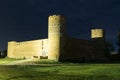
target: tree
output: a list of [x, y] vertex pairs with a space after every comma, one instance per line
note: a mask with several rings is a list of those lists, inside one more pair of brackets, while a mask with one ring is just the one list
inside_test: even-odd
[[110, 52], [115, 50], [113, 45], [114, 44], [108, 41], [104, 42], [106, 43], [106, 47]]
[[104, 50], [105, 50], [106, 55], [109, 59], [111, 55], [111, 51], [114, 51], [115, 50], [113, 45], [114, 44], [108, 41], [106, 41], [105, 44], [106, 45]]
[[2, 57], [1, 52], [0, 50], [0, 59]]
[[6, 49], [0, 52], [0, 54], [1, 58], [5, 58], [7, 55], [7, 50]]
[[7, 55], [7, 49], [3, 50], [4, 57], [8, 56]]
[[118, 52], [120, 55], [120, 31], [118, 34], [118, 43], [117, 41], [118, 48]]

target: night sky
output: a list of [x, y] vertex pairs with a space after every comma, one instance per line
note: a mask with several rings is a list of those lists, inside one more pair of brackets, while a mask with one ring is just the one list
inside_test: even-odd
[[0, 0], [0, 49], [2, 50], [7, 48], [7, 42], [10, 41], [22, 41], [39, 39], [48, 37], [48, 17], [49, 15], [58, 14], [65, 16], [66, 16], [67, 24], [67, 34], [74, 37], [86, 39], [90, 39], [90, 30], [92, 27], [97, 28], [101, 28], [105, 29], [106, 33], [106, 40], [107, 40], [114, 43], [114, 45], [116, 44], [117, 40], [117, 36], [118, 32], [120, 29], [120, 0]]

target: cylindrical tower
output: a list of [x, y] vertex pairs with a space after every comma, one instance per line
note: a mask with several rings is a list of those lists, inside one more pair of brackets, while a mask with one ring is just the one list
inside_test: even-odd
[[53, 60], [54, 60], [58, 61], [61, 53], [65, 50], [63, 49], [65, 44], [64, 45], [65, 41], [64, 43], [65, 37], [65, 28], [66, 24], [65, 17], [58, 15], [52, 15], [54, 16], [49, 16], [48, 21], [48, 59]]

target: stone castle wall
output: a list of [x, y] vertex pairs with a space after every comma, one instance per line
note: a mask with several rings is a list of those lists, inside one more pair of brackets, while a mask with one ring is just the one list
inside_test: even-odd
[[16, 42], [14, 41], [8, 42], [8, 57], [13, 58], [35, 58], [33, 57], [39, 58], [41, 56], [48, 56], [47, 52], [48, 54], [48, 39], [42, 39], [40, 40], [27, 41], [23, 42]]
[[65, 53], [63, 55], [62, 53], [60, 58], [61, 60], [70, 61], [81, 61], [79, 62], [84, 61], [107, 61], [108, 59], [107, 60], [107, 55], [105, 54], [107, 54], [105, 50], [106, 50], [105, 47], [106, 49], [105, 45], [105, 41], [103, 39], [101, 40], [102, 39], [98, 40], [99, 39], [95, 40], [96, 39], [92, 40], [86, 40], [74, 38], [68, 37], [66, 39]]
[[88, 60], [99, 59], [106, 58], [105, 55], [105, 50], [104, 52], [105, 47], [104, 30], [102, 29], [92, 29], [91, 32], [91, 40], [75, 39], [76, 38], [67, 37], [66, 34], [66, 22], [65, 17], [58, 15], [52, 15], [54, 16], [49, 16], [48, 21], [48, 39], [44, 39], [29, 41], [22, 42], [18, 42], [12, 41], [13, 42], [8, 42], [8, 54], [7, 56], [11, 58], [40, 58], [46, 57], [51, 60], [57, 60], [55, 61], [64, 60], [79, 60], [77, 61]]

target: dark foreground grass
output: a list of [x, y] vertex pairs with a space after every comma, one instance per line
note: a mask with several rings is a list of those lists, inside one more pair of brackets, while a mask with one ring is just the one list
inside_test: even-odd
[[24, 65], [4, 66], [0, 66], [0, 80], [120, 80], [120, 64], [61, 64], [55, 65], [51, 64], [48, 64], [44, 65]]

